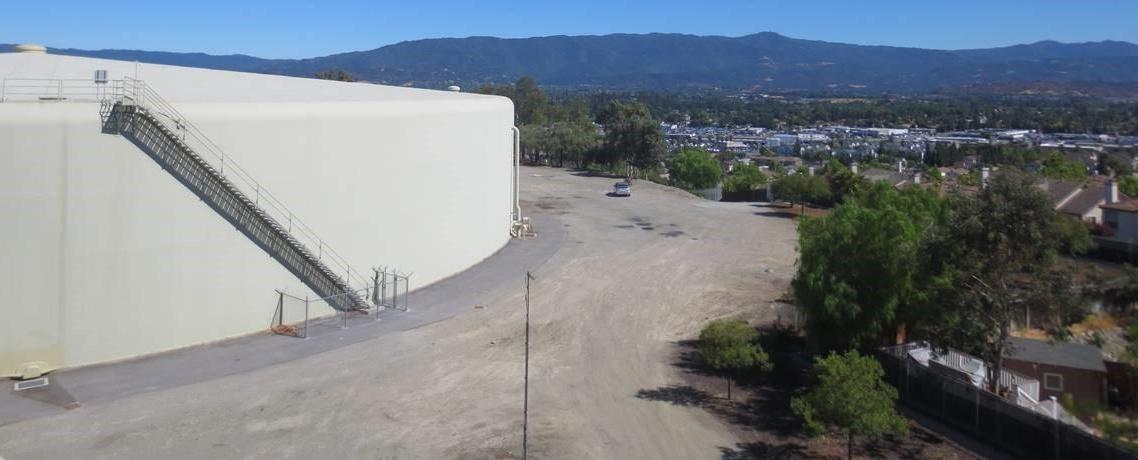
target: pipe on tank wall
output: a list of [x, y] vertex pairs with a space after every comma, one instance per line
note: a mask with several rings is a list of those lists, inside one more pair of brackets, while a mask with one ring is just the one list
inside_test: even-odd
[[521, 219], [520, 200], [519, 196], [520, 194], [520, 130], [515, 126], [511, 127], [513, 134], [514, 177], [513, 190], [513, 221], [515, 224], [520, 223]]

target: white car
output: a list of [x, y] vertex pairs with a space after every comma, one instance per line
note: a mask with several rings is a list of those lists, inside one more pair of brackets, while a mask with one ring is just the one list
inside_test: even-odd
[[614, 186], [613, 192], [613, 196], [618, 196], [631, 197], [631, 188], [629, 182], [617, 182]]

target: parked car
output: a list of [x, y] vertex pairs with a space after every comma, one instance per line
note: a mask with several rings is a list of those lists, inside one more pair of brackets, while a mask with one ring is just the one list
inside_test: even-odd
[[629, 183], [621, 181], [614, 184], [613, 195], [618, 196], [631, 197], [631, 188]]

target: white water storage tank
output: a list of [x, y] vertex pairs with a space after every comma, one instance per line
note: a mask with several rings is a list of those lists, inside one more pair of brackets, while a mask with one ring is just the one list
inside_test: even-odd
[[[94, 72], [107, 70], [112, 88], [120, 76], [136, 74], [136, 63], [29, 52], [0, 53], [0, 72], [9, 82], [0, 114], [0, 238], [0, 375], [21, 375], [132, 357], [266, 330], [276, 311], [277, 288], [302, 297], [315, 295], [305, 284], [220, 216], [125, 136], [102, 133], [99, 98], [117, 93], [95, 89]], [[268, 191], [324, 241], [307, 249], [327, 260], [330, 247], [360, 273], [382, 265], [413, 274], [412, 288], [420, 288], [473, 266], [506, 245], [511, 227], [514, 107], [502, 97], [138, 63], [138, 75], [260, 184], [262, 204]], [[64, 97], [43, 101], [37, 83], [50, 95], [62, 90]], [[223, 168], [232, 183], [234, 166], [227, 161]], [[216, 157], [197, 152], [217, 168]], [[333, 312], [325, 306], [313, 316]]]

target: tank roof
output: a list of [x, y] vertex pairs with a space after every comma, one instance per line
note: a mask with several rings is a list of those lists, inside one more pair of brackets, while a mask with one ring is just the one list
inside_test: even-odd
[[390, 86], [365, 83], [352, 83], [306, 78], [196, 68], [39, 53], [0, 53], [0, 78], [55, 79], [92, 80], [96, 70], [106, 70], [111, 80], [129, 77], [141, 79], [172, 103], [315, 102], [353, 102], [386, 101], [462, 103], [508, 103], [508, 99], [496, 96]]

